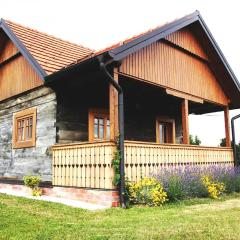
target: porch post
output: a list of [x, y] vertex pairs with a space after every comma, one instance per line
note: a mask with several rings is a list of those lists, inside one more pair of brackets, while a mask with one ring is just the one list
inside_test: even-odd
[[227, 105], [224, 109], [224, 113], [225, 129], [226, 143], [226, 147], [231, 147], [230, 132], [230, 127], [229, 112], [229, 108]]
[[183, 144], [189, 144], [189, 121], [188, 117], [189, 113], [188, 106], [188, 101], [187, 99], [183, 99], [182, 102], [182, 120], [183, 136]]
[[[119, 134], [118, 115], [118, 93], [114, 86], [110, 83], [109, 84], [109, 111], [110, 129], [110, 140], [116, 140]], [[118, 82], [118, 75], [117, 68], [114, 68], [113, 76], [115, 81]]]

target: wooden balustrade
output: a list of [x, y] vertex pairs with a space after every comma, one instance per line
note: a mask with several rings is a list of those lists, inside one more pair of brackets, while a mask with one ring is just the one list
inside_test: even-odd
[[217, 147], [207, 147], [188, 145], [166, 144], [159, 144], [153, 143], [139, 142], [125, 141], [125, 174], [127, 178], [131, 181], [136, 181], [140, 180], [143, 176], [148, 176], [157, 172], [162, 168], [174, 166], [199, 165], [203, 165], [224, 164], [233, 165], [233, 153], [231, 148]]
[[[86, 143], [82, 143], [59, 145], [54, 145], [52, 149], [53, 151], [53, 162], [52, 166], [53, 172], [53, 185], [79, 187], [96, 188], [113, 189], [114, 187], [112, 183], [113, 177], [112, 161], [116, 147], [115, 143], [108, 141], [109, 142]], [[125, 141], [125, 173], [127, 178], [131, 181], [138, 181], [143, 177], [148, 176], [159, 171], [163, 168], [174, 166], [199, 165], [226, 164], [233, 165], [233, 153], [231, 148], [215, 147], [208, 147], [171, 144], [162, 144], [139, 142]]]
[[113, 175], [113, 171], [111, 166], [115, 148], [114, 142], [100, 142], [96, 143], [81, 143], [65, 145], [54, 145], [52, 149], [53, 151], [53, 161], [52, 165], [53, 179], [53, 185], [66, 186], [84, 187], [91, 188], [97, 188], [112, 189], [113, 187], [112, 183]]

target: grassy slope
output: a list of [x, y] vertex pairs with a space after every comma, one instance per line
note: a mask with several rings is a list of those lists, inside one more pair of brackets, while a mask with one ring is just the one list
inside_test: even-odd
[[118, 208], [95, 212], [91, 212], [84, 210], [68, 207], [58, 204], [29, 200], [22, 198], [12, 197], [0, 194], [0, 239], [72, 239], [139, 239], [219, 239], [240, 239], [240, 195], [235, 195], [230, 197], [226, 197], [220, 201], [214, 201], [206, 199], [187, 201], [179, 203], [166, 205], [158, 208], [136, 207], [126, 210]]

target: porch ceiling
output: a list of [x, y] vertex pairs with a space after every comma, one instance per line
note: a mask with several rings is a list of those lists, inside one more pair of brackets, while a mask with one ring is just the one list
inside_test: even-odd
[[[163, 108], [173, 109], [173, 111], [180, 110], [180, 105], [182, 101], [182, 98], [177, 97], [167, 94], [165, 88], [161, 87], [148, 83], [139, 81], [129, 77], [124, 76], [120, 76], [120, 83], [123, 87], [126, 100], [126, 105], [129, 98], [136, 99], [136, 104], [140, 103], [150, 108]], [[223, 111], [223, 106], [208, 102], [204, 101], [203, 104], [191, 101], [189, 101], [189, 114], [202, 114], [214, 112]]]

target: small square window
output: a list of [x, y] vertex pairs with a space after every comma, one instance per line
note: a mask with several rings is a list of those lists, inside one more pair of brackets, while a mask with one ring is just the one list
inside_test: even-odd
[[13, 121], [13, 148], [22, 148], [33, 147], [35, 146], [36, 138], [36, 108], [30, 108], [32, 109], [27, 109], [14, 114]]
[[89, 140], [92, 141], [105, 140], [109, 140], [110, 138], [110, 126], [109, 115], [107, 112], [107, 111], [100, 109], [89, 110]]

